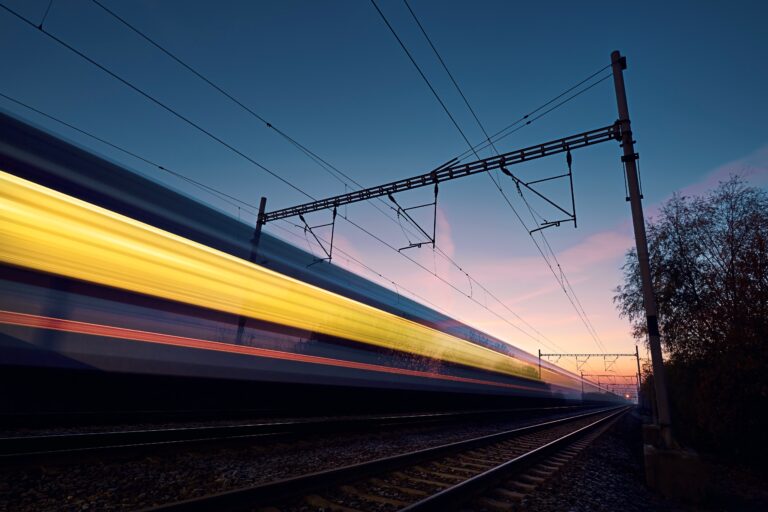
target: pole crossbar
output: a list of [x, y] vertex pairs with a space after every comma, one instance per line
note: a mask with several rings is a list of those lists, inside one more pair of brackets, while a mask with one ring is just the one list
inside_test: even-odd
[[529, 161], [613, 140], [617, 141], [621, 139], [621, 127], [615, 123], [611, 125], [491, 157], [463, 164], [447, 163], [428, 173], [377, 186], [277, 210], [263, 214], [261, 221], [264, 223], [349, 204], [372, 199], [434, 184]]
[[544, 357], [605, 357], [634, 357], [637, 355], [634, 353], [572, 353], [568, 354], [564, 353], [553, 353], [547, 354], [542, 352], [539, 356]]
[[638, 379], [636, 375], [628, 375], [606, 374], [589, 374], [583, 373], [581, 377], [607, 378], [616, 379], [625, 379], [630, 380], [634, 382]]

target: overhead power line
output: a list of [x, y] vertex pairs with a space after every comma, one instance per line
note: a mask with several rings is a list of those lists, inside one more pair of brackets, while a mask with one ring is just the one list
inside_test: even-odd
[[[252, 116], [277, 133], [293, 145], [335, 179], [347, 187], [349, 181], [360, 188], [364, 187], [353, 178], [325, 160], [314, 152], [280, 129], [218, 85], [166, 48], [158, 43], [138, 28], [97, 0], [92, 1], [121, 23], [156, 48], [230, 100]], [[391, 220], [402, 227], [399, 220], [389, 215], [374, 203], [372, 206]], [[380, 199], [381, 203], [391, 210], [396, 211], [393, 206]], [[412, 235], [413, 231], [407, 231]]]
[[[359, 188], [363, 188], [361, 184], [342, 171], [328, 162], [284, 132], [276, 127], [259, 114], [197, 70], [151, 38], [145, 33], [124, 18], [105, 6], [98, 0], [91, 0], [122, 24], [186, 69], [264, 124], [275, 131], [292, 144], [337, 180], [346, 185], [348, 183], [338, 175], [353, 183]], [[471, 285], [472, 280], [504, 307], [531, 328], [531, 326], [488, 291], [486, 287], [473, 278], [453, 260], [448, 258], [451, 264], [467, 275]], [[375, 208], [391, 220], [401, 226], [399, 217], [396, 219], [374, 204]], [[480, 122], [463, 94], [459, 88], [458, 84], [454, 79], [454, 83], [478, 122]], [[391, 210], [396, 211], [391, 205], [379, 199], [381, 203]], [[427, 84], [437, 97], [437, 94], [431, 84]], [[426, 76], [419, 70], [422, 76], [426, 81]], [[446, 113], [453, 119], [450, 113], [446, 108]], [[449, 75], [451, 74], [443, 62], [445, 68]], [[428, 37], [422, 27], [422, 32]], [[433, 49], [437, 55], [436, 49], [433, 45]], [[448, 256], [440, 250], [443, 256]], [[438, 101], [445, 106], [438, 97]], [[536, 330], [539, 335], [543, 336], [540, 332]], [[407, 223], [411, 220], [406, 218]], [[416, 65], [415, 60], [411, 60]], [[485, 129], [481, 126], [485, 134]]]
[[[501, 182], [496, 180], [488, 171], [488, 176], [516, 217], [526, 230], [534, 244], [590, 335], [600, 349], [604, 351], [604, 346], [573, 289], [543, 232], [539, 232], [558, 268], [559, 274], [555, 271], [551, 262], [534, 237], [530, 229], [524, 221], [501, 186]], [[437, 100], [449, 116], [469, 147], [469, 150], [461, 154], [460, 158], [471, 152], [479, 158], [478, 147], [471, 144], [411, 54], [397, 33], [373, 0], [370, 0], [408, 57], [417, 69]], [[491, 145], [498, 155], [494, 142], [487, 134], [474, 110], [421, 23], [406, 0], [403, 1], [446, 72], [480, 127], [486, 136], [486, 143], [478, 146], [483, 149]], [[511, 125], [496, 133], [494, 137], [505, 132], [510, 127], [523, 122], [518, 128], [500, 136], [496, 140], [503, 138], [555, 110], [574, 98], [611, 76], [606, 77], [549, 108], [534, 118], [528, 119], [531, 114], [527, 114]], [[610, 66], [606, 66], [579, 83], [535, 110], [534, 113], [543, 109], [571, 91], [595, 77]], [[534, 211], [521, 190], [520, 195], [530, 213], [534, 217]]]
[[[477, 155], [477, 150], [481, 150], [486, 148], [490, 145], [496, 154], [500, 154], [494, 143], [494, 142], [487, 132], [475, 111], [453, 75], [447, 66], [444, 60], [429, 36], [407, 0], [403, 0], [404, 3], [445, 71], [466, 105], [481, 130], [485, 136], [485, 140], [480, 147], [476, 146], [470, 149]], [[563, 271], [543, 232], [540, 233], [548, 248], [551, 255], [554, 259], [561, 274], [561, 279], [565, 281], [577, 304], [573, 304], [580, 312], [579, 316], [582, 316], [588, 331], [598, 344], [601, 349], [605, 350], [581, 303], [573, 290], [567, 277]], [[599, 83], [611, 77], [610, 73], [600, 80], [581, 90], [535, 117], [531, 118], [524, 126], [528, 125], [590, 89]], [[547, 106], [580, 85], [590, 80], [595, 76], [610, 66], [606, 66], [566, 91], [532, 112], [533, 114]], [[533, 214], [532, 208], [521, 192], [521, 196], [529, 210]], [[510, 132], [497, 139], [498, 141], [514, 132]], [[504, 193], [499, 183], [495, 183], [503, 195]], [[530, 114], [520, 119], [519, 121], [529, 118]], [[497, 135], [504, 132], [507, 128], [497, 132]]]
[[[191, 178], [116, 144], [23, 102], [0, 92], [0, 96], [35, 113], [69, 128], [73, 130], [143, 162], [161, 171], [183, 180], [211, 194], [230, 205], [256, 216], [257, 207], [253, 204], [235, 197]], [[495, 316], [535, 341], [547, 346], [558, 346], [553, 343], [547, 343], [541, 334], [500, 301], [503, 306], [525, 324], [540, 337], [531, 334], [484, 305], [438, 274], [407, 255], [402, 255], [408, 260], [433, 276], [457, 292], [471, 300]], [[362, 267], [395, 286], [397, 294], [402, 289], [419, 300], [432, 306], [450, 316], [444, 309], [422, 296], [402, 285], [362, 262], [345, 251], [338, 249], [347, 258], [352, 260]], [[345, 216], [340, 216], [352, 225], [392, 250], [400, 254], [395, 247]], [[302, 229], [304, 227], [285, 221], [290, 225]]]
[[[255, 217], [257, 213], [257, 206], [198, 181], [149, 159], [85, 130], [12, 97], [0, 92], [0, 97], [27, 109], [77, 132], [145, 163], [157, 169], [189, 183], [237, 208], [242, 209]], [[405, 291], [427, 304], [446, 313], [444, 309], [360, 261], [360, 260], [342, 250], [338, 249], [344, 256], [377, 276], [394, 285], [397, 289]], [[285, 221], [295, 227], [302, 228], [304, 227]], [[293, 235], [295, 234], [281, 227], [279, 228]]]
[[49, 0], [48, 4], [41, 19], [41, 21], [38, 26], [39, 29], [42, 29], [43, 26], [51, 9], [54, 0]]
[[[159, 164], [136, 153], [115, 144], [105, 139], [54, 116], [40, 110], [26, 103], [0, 92], [0, 97], [17, 104], [37, 114], [54, 121], [75, 131], [143, 162], [162, 171], [185, 181], [214, 195], [221, 200], [235, 207], [240, 208], [244, 206], [250, 207], [252, 206], [234, 197], [186, 176], [169, 168]], [[251, 214], [256, 215], [254, 210]]]
[[[333, 177], [346, 185], [345, 181], [337, 176], [340, 175], [362, 188], [358, 182], [326, 161], [268, 121], [263, 117], [194, 68], [148, 36], [142, 31], [113, 11], [105, 6], [98, 0], [91, 0], [125, 26], [199, 78], [264, 124], [275, 131], [314, 161]], [[493, 144], [458, 84], [448, 69], [445, 63], [413, 12], [408, 5], [413, 16], [441, 62], [443, 66], [486, 136], [489, 144]], [[374, 3], [374, 5], [409, 57], [433, 93], [461, 133], [465, 140], [469, 142], [451, 114], [406, 48], [382, 13]], [[456, 263], [452, 261], [450, 262], [466, 274], [471, 283], [474, 279]], [[395, 220], [375, 205], [373, 206], [395, 222]], [[499, 301], [505, 309], [512, 311], [509, 307]], [[485, 287], [475, 280], [477, 284], [487, 291]], [[392, 206], [382, 201], [389, 208], [393, 210]]]
[[[174, 53], [158, 43], [126, 19], [104, 5], [98, 0], [91, 0], [98, 6], [126, 27], [204, 82], [234, 103], [246, 112], [282, 137], [312, 159], [317, 161], [324, 170], [337, 180], [344, 183], [333, 171], [341, 175], [346, 179], [354, 181], [351, 177], [326, 162], [303, 145], [248, 106], [179, 57]], [[327, 165], [329, 169], [321, 164]]]
[[[585, 84], [610, 67], [609, 64], [589, 75], [589, 76], [560, 93], [538, 107], [524, 115], [505, 127], [491, 135], [490, 138], [494, 143], [518, 131], [523, 128], [532, 124], [543, 117], [556, 110], [595, 86], [611, 77], [611, 73], [607, 74], [599, 80], [563, 100], [558, 102], [563, 97]], [[471, 153], [485, 149], [489, 143], [482, 142], [470, 150], [466, 150], [455, 157], [459, 160], [462, 160]], [[546, 108], [556, 102], [557, 103], [549, 108]], [[541, 110], [545, 110], [537, 115]]]
[[[44, 30], [39, 30], [55, 41], [116, 79], [125, 85], [134, 90], [146, 98], [199, 130], [213, 139], [247, 160], [261, 169], [267, 172], [292, 188], [312, 199], [312, 196], [306, 192], [278, 175], [269, 169], [262, 165], [213, 134], [159, 101], [150, 95], [114, 73], [105, 66], [100, 64], [54, 35]], [[432, 274], [440, 280], [448, 284], [459, 293], [463, 293], [460, 289], [440, 276], [421, 265], [411, 258], [405, 257]], [[397, 251], [397, 249], [372, 234], [355, 223], [352, 224], [376, 239], [388, 246], [392, 250]], [[2, 4], [0, 4], [1, 7], [29, 25], [36, 26], [30, 22]], [[314, 156], [327, 165], [330, 165], [299, 144], [295, 143], [300, 146], [310, 154]], [[470, 286], [473, 281], [478, 283], [454, 262], [453, 264], [459, 268], [465, 273], [470, 280]], [[478, 302], [478, 304], [484, 307], [496, 316], [500, 316], [498, 314]], [[222, 193], [218, 191], [212, 191], [212, 193], [218, 194], [219, 199], [223, 199]], [[512, 311], [508, 306], [500, 301], [499, 302], [502, 306], [509, 311]], [[164, 168], [162, 170], [168, 171], [172, 174], [174, 172]], [[183, 179], [187, 179], [182, 176], [177, 176]], [[351, 180], [352, 179], [345, 175], [344, 176]], [[282, 134], [292, 140], [287, 135]], [[134, 154], [137, 158], [141, 158], [136, 155]], [[253, 204], [249, 206], [253, 208]], [[516, 325], [515, 328], [520, 329]], [[504, 320], [509, 323], [505, 318]]]
[[20, 20], [31, 27], [37, 29], [38, 31], [101, 70], [150, 101], [196, 129], [207, 136], [285, 184], [303, 195], [312, 199], [314, 198], [279, 175], [217, 136], [193, 121], [120, 76], [115, 73], [105, 66], [99, 63], [85, 54], [43, 28], [38, 29], [38, 27], [28, 20], [14, 11], [0, 3], [0, 7]]
[[492, 141], [485, 128], [481, 122], [475, 111], [470, 104], [466, 96], [455, 79], [453, 75], [448, 68], [444, 60], [433, 43], [420, 21], [411, 7], [407, 0], [403, 0], [407, 8], [438, 59], [444, 69], [455, 87], [459, 93], [468, 109], [472, 115], [485, 137], [484, 141], [491, 145], [496, 153], [499, 153]]
[[424, 81], [436, 99], [470, 148], [473, 147], [469, 140], [432, 85], [401, 39], [375, 1], [376, 0], [371, 0], [372, 4], [401, 47]]
[[[470, 142], [458, 123], [436, 91], [395, 30], [374, 0], [370, 0], [380, 16], [412, 63], [416, 68], [421, 77], [427, 85], [435, 98], [439, 103], [463, 138], [475, 156], [479, 158], [478, 152]], [[486, 137], [489, 145], [494, 145], [468, 100], [442, 58], [440, 54], [431, 40], [417, 17], [406, 0], [404, 0], [407, 7], [446, 72]], [[471, 284], [473, 280], [466, 271], [441, 250], [437, 251], [461, 271], [466, 274]], [[507, 309], [511, 311], [508, 307], [482, 286], [482, 289], [488, 293]], [[489, 172], [488, 175], [501, 192], [501, 186], [495, 182]], [[438, 249], [436, 243], [434, 249]]]

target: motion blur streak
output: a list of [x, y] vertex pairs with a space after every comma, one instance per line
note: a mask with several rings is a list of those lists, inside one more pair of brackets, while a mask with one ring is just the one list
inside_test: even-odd
[[0, 170], [0, 257], [3, 263], [55, 274], [292, 327], [501, 373], [536, 378], [533, 365], [286, 276], [249, 262], [4, 172]]
[[280, 351], [260, 348], [234, 345], [206, 340], [90, 323], [5, 311], [0, 311], [0, 323], [25, 327], [40, 328], [74, 333], [161, 344], [200, 349], [235, 353], [261, 357], [341, 367], [438, 379], [519, 389], [536, 389], [518, 385], [412, 370], [384, 366]]

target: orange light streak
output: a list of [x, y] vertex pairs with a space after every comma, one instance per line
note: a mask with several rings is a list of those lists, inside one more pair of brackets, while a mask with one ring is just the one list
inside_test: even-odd
[[122, 340], [135, 341], [189, 348], [246, 355], [250, 356], [355, 369], [425, 378], [486, 385], [507, 388], [542, 391], [536, 388], [513, 384], [427, 372], [397, 368], [379, 365], [267, 349], [237, 345], [166, 334], [98, 324], [0, 310], [0, 323], [32, 328], [37, 328], [95, 336], [99, 336]]

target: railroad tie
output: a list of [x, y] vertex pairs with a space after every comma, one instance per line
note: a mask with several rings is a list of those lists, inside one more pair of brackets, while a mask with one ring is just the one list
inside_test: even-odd
[[404, 501], [372, 494], [365, 492], [351, 485], [344, 485], [340, 487], [343, 492], [370, 502], [394, 506], [402, 508], [409, 504]]
[[428, 492], [403, 485], [399, 482], [397, 483], [393, 483], [383, 479], [377, 478], [371, 478], [370, 482], [380, 487], [389, 487], [394, 489], [404, 494], [405, 494], [420, 498], [422, 497], [429, 496]]
[[502, 497], [506, 500], [511, 501], [519, 501], [523, 500], [526, 496], [525, 494], [502, 487], [497, 487], [492, 490], [491, 493]]
[[512, 480], [508, 485], [515, 488], [519, 489], [525, 493], [529, 493], [536, 489], [536, 485], [518, 480]]
[[486, 497], [481, 497], [476, 500], [476, 503], [479, 504], [482, 509], [486, 509], [495, 512], [505, 512], [514, 511], [516, 508], [516, 504], [509, 502], [499, 501], [492, 498]]
[[540, 467], [541, 466], [536, 466], [528, 471], [528, 473], [538, 477], [547, 478], [551, 476], [555, 471], [553, 470], [547, 470]]
[[460, 472], [468, 476], [471, 476], [477, 474], [477, 471], [473, 469], [462, 467], [457, 465], [455, 466], [451, 465], [451, 466], [441, 463], [434, 462], [430, 465], [433, 466], [437, 469], [440, 469], [448, 472], [449, 473], [452, 471]]
[[520, 478], [534, 485], [537, 485], [545, 481], [545, 479], [541, 477], [534, 476], [529, 473], [524, 473]]
[[489, 463], [494, 464], [498, 464], [508, 459], [504, 458], [494, 457], [489, 455], [471, 454], [466, 454], [461, 456], [461, 459], [466, 460], [477, 463], [483, 464], [487, 464]]
[[392, 474], [404, 480], [433, 486], [441, 490], [447, 488], [450, 484], [445, 483], [420, 477], [411, 476], [401, 472], [395, 472]]
[[485, 453], [473, 453], [471, 454], [463, 455], [462, 457], [475, 462], [482, 463], [486, 462], [494, 464], [500, 464], [510, 459], [507, 457], [503, 457], [495, 456]]
[[309, 495], [304, 498], [305, 503], [306, 503], [312, 507], [323, 510], [327, 512], [361, 512], [360, 510], [344, 506], [330, 501], [319, 495]]
[[460, 482], [464, 480], [464, 478], [458, 475], [436, 471], [420, 466], [415, 466], [413, 469], [425, 475], [432, 476], [442, 479], [455, 482]]
[[477, 470], [484, 471], [493, 467], [493, 464], [486, 461], [486, 462], [482, 464], [473, 462], [462, 457], [458, 458], [458, 463], [463, 466]]

